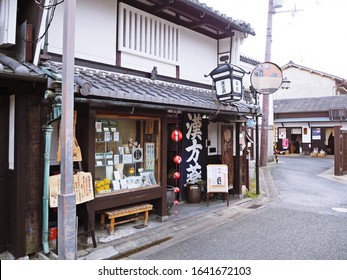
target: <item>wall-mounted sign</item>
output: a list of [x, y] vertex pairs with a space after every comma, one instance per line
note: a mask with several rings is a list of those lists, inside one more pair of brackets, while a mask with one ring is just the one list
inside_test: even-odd
[[320, 140], [321, 138], [321, 132], [320, 128], [312, 128], [312, 140]]
[[278, 128], [278, 133], [279, 137], [277, 138], [281, 139], [285, 139], [286, 137], [286, 128]]

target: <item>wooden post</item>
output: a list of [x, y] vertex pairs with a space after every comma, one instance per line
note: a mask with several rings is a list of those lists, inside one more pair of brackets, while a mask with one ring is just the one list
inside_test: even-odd
[[340, 176], [341, 174], [341, 130], [339, 126], [335, 126], [334, 129], [334, 175], [336, 176]]

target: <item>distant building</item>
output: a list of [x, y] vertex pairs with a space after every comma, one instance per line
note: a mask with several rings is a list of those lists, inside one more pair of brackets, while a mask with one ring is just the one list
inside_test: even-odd
[[288, 79], [291, 82], [290, 89], [279, 89], [274, 95], [274, 121], [276, 132], [275, 137], [277, 144], [277, 150], [284, 151], [288, 150], [291, 153], [304, 153], [308, 154], [314, 149], [323, 150], [328, 153], [333, 153], [328, 141], [330, 134], [333, 134], [334, 126], [339, 126], [347, 128], [347, 83], [345, 79], [290, 62], [282, 67], [283, 77]]

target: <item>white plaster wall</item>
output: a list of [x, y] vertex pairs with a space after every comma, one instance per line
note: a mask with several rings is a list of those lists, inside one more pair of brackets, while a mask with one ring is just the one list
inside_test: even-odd
[[[117, 7], [117, 0], [101, 0], [97, 1], [89, 0], [77, 0], [76, 13], [76, 26], [75, 57], [78, 58], [112, 65], [116, 65]], [[180, 78], [186, 80], [212, 85], [212, 79], [203, 75], [209, 74], [217, 65], [218, 46], [217, 41], [213, 39], [180, 26], [179, 51], [179, 59], [178, 63], [180, 71]], [[172, 77], [176, 77], [176, 65], [134, 54], [122, 52], [121, 66], [123, 67], [150, 73], [154, 66], [157, 66], [159, 75]], [[53, 53], [62, 54], [63, 38], [63, 5], [58, 5], [55, 14], [54, 19], [50, 27], [48, 39], [49, 40], [48, 51]], [[237, 35], [233, 40], [233, 48], [239, 58], [239, 47], [243, 40], [240, 34], [236, 34]], [[230, 46], [230, 38], [220, 41], [220, 49], [225, 50], [229, 50]], [[232, 57], [236, 55], [232, 53]]]
[[210, 77], [204, 77], [205, 74], [209, 74], [217, 65], [217, 41], [205, 36], [182, 27], [179, 48], [180, 74], [180, 78], [194, 81], [212, 85], [212, 81]]
[[334, 96], [334, 81], [330, 78], [321, 75], [316, 73], [291, 67], [283, 71], [283, 78], [287, 77], [288, 80], [291, 81], [290, 88], [289, 90], [281, 89], [281, 88], [274, 94], [274, 98], [277, 99], [302, 98], [311, 97]]
[[[78, 58], [114, 65], [116, 60], [116, 35], [117, 7], [117, 0], [100, 0], [96, 1], [90, 0], [77, 0], [76, 6], [75, 33], [76, 37], [75, 44], [75, 57]], [[58, 5], [55, 14], [54, 19], [49, 30], [48, 41], [49, 39], [48, 51], [53, 53], [62, 54], [63, 40], [63, 5]]]
[[240, 61], [239, 65], [240, 67], [241, 68], [247, 72], [250, 72], [250, 74], [245, 74], [244, 78], [243, 79], [243, 84], [245, 88], [246, 89], [248, 90], [251, 84], [250, 79], [250, 75], [253, 70], [255, 67], [255, 66], [250, 64], [243, 61]]
[[157, 60], [155, 60], [141, 56], [140, 56], [125, 52], [122, 52], [121, 65], [123, 67], [133, 69], [150, 73], [155, 65], [157, 67], [158, 75], [162, 75], [172, 77], [176, 77], [176, 66], [174, 65]]
[[219, 40], [219, 52], [222, 53], [228, 52], [230, 51], [230, 47], [231, 43], [230, 42], [230, 38], [227, 38]]
[[[212, 79], [209, 77], [204, 77], [205, 74], [209, 74], [217, 65], [217, 41], [214, 40], [185, 28], [181, 27], [180, 30], [179, 46], [178, 47], [179, 59], [180, 79], [188, 80], [212, 85]], [[158, 67], [158, 74], [171, 77], [176, 77], [176, 66], [169, 63], [166, 63], [161, 61], [123, 52], [122, 55], [122, 67], [134, 69], [141, 71], [151, 71], [154, 65]]]

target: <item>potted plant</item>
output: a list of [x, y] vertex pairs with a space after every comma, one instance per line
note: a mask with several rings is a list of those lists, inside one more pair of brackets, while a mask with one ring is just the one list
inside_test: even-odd
[[206, 185], [206, 181], [201, 179], [199, 179], [194, 182], [189, 182], [184, 185], [186, 192], [186, 201], [189, 203], [200, 203], [201, 199], [201, 193], [205, 191]]

